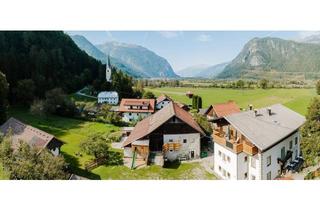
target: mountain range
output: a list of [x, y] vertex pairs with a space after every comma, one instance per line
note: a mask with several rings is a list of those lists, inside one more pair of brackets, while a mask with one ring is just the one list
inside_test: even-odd
[[225, 67], [226, 66], [230, 63], [228, 62], [223, 63], [214, 65], [198, 65], [185, 68], [178, 71], [177, 72], [178, 75], [182, 77], [186, 77], [203, 78], [213, 78], [223, 71]]
[[320, 44], [315, 44], [315, 40], [320, 40], [320, 37], [306, 38], [299, 42], [277, 38], [267, 37], [265, 38], [255, 38], [249, 41], [243, 48], [236, 58], [231, 61], [217, 77], [219, 79], [225, 79], [246, 78], [250, 79], [271, 78], [280, 78], [278, 79], [287, 78], [303, 78], [312, 79], [320, 77]]
[[94, 45], [84, 37], [79, 35], [75, 35], [71, 37], [78, 47], [83, 50], [89, 55], [95, 58], [103, 63], [107, 63], [107, 57], [110, 56], [111, 64], [117, 67], [123, 71], [135, 77], [154, 78], [174, 78], [178, 77], [174, 72], [171, 66], [166, 59], [160, 56], [148, 49], [141, 46], [136, 45], [117, 42], [107, 42], [103, 44], [98, 45]]

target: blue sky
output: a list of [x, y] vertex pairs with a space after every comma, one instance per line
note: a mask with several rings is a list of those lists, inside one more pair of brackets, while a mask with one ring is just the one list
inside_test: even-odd
[[175, 71], [191, 66], [206, 64], [211, 65], [218, 64], [224, 62], [230, 61], [239, 53], [246, 42], [255, 37], [276, 37], [286, 39], [296, 40], [313, 33], [314, 32], [281, 31], [71, 31], [73, 32], [68, 31], [69, 34], [77, 34], [85, 36], [88, 40], [94, 44], [100, 44], [109, 41], [115, 41], [141, 45], [153, 51], [159, 55], [167, 59]]

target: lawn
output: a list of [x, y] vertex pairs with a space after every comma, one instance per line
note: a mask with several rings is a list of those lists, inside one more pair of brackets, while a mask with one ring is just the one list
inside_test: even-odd
[[102, 166], [98, 168], [93, 170], [93, 173], [100, 174], [102, 179], [125, 180], [157, 180], [161, 179], [170, 180], [189, 180], [193, 179], [204, 180], [209, 180], [216, 179], [216, 177], [208, 172], [198, 163], [183, 163], [181, 164], [175, 164], [167, 168], [163, 168], [159, 166], [153, 165], [141, 169], [131, 170], [125, 166]]
[[[75, 154], [81, 152], [79, 146], [81, 140], [85, 139], [94, 134], [104, 134], [110, 132], [119, 130], [120, 128], [113, 125], [100, 123], [90, 122], [55, 116], [51, 116], [47, 118], [41, 118], [30, 114], [28, 110], [17, 108], [11, 108], [8, 116], [12, 116], [26, 123], [45, 131], [54, 135], [65, 143], [61, 149], [66, 161], [71, 164], [72, 167], [76, 174], [92, 179], [162, 179], [215, 179], [215, 176], [210, 174], [201, 166], [197, 163], [186, 163], [168, 168], [164, 168], [157, 166], [151, 166], [146, 168], [135, 170], [131, 170], [124, 166], [101, 166], [95, 169], [91, 173], [84, 170], [85, 163], [93, 158], [82, 153], [82, 157]], [[7, 179], [7, 177], [3, 172], [0, 166], [0, 179]], [[122, 153], [122, 150], [110, 148], [113, 151]]]
[[185, 103], [190, 104], [192, 103], [191, 99], [185, 96], [185, 92], [190, 91], [201, 96], [203, 101], [203, 108], [207, 107], [211, 104], [220, 103], [230, 100], [234, 100], [238, 103], [240, 107], [245, 108], [250, 104], [253, 104], [256, 108], [268, 106], [273, 104], [280, 103], [304, 115], [306, 114], [307, 108], [309, 104], [311, 99], [316, 95], [316, 91], [313, 89], [251, 89], [248, 90], [213, 88], [175, 88], [165, 87], [163, 88], [145, 88], [146, 91], [152, 91], [155, 95], [159, 95], [163, 93], [167, 94], [175, 100]]
[[[86, 162], [90, 161], [92, 157], [81, 152], [79, 146], [80, 142], [85, 139], [92, 135], [97, 134], [103, 134], [108, 133], [119, 130], [119, 127], [110, 124], [106, 124], [93, 122], [88, 122], [80, 120], [73, 119], [56, 116], [51, 116], [47, 118], [41, 118], [30, 114], [28, 110], [15, 108], [10, 110], [9, 115], [14, 117], [24, 122], [47, 132], [54, 135], [65, 143], [60, 150], [65, 157], [66, 161], [70, 163], [77, 174], [85, 176], [90, 178], [99, 179], [100, 175], [98, 174], [87, 173], [83, 168], [84, 168]], [[80, 152], [82, 155], [81, 157], [75, 154]]]

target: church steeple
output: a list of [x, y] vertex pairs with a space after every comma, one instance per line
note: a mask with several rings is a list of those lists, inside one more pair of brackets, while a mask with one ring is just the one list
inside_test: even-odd
[[110, 60], [110, 56], [108, 54], [108, 57], [106, 67], [106, 81], [111, 82], [111, 77], [112, 73]]

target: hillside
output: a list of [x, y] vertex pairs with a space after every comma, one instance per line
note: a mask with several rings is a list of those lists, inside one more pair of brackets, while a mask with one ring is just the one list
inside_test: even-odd
[[62, 32], [56, 31], [49, 32], [41, 31], [34, 32], [30, 31], [26, 32], [21, 31], [17, 32], [0, 32], [0, 70], [5, 73], [10, 86], [10, 99], [14, 98], [15, 89], [19, 81], [25, 79], [31, 79], [34, 84], [36, 97], [42, 97], [46, 91], [59, 86], [69, 93], [80, 89], [87, 84], [91, 84], [93, 80], [103, 76], [105, 67], [100, 62], [89, 56], [86, 53], [79, 49], [69, 36]]
[[255, 38], [249, 41], [235, 59], [230, 64], [225, 67], [224, 71], [217, 76], [218, 78], [223, 79], [244, 78], [257, 79], [261, 78], [274, 79], [276, 78], [281, 79], [285, 78], [304, 79], [309, 79], [320, 78], [320, 45], [315, 44], [303, 43], [275, 38], [271, 38]]
[[178, 77], [174, 72], [171, 66], [167, 60], [151, 51], [146, 48], [137, 45], [115, 42], [107, 42], [101, 45], [97, 45], [97, 48], [105, 54], [115, 58], [124, 65], [131, 69], [135, 70], [135, 72], [138, 72], [143, 75], [143, 77], [155, 78], [164, 77], [173, 78]]
[[[80, 49], [84, 50], [87, 54], [100, 61], [104, 64], [108, 63], [107, 62], [107, 58], [108, 56], [101, 51], [88, 40], [83, 36], [79, 35], [74, 35], [69, 37], [73, 38], [72, 39]], [[128, 67], [122, 63], [117, 59], [113, 57], [110, 57], [111, 64], [115, 66], [124, 72], [132, 76], [137, 77], [143, 77], [143, 74], [139, 73], [141, 72], [136, 72], [135, 70]]]

